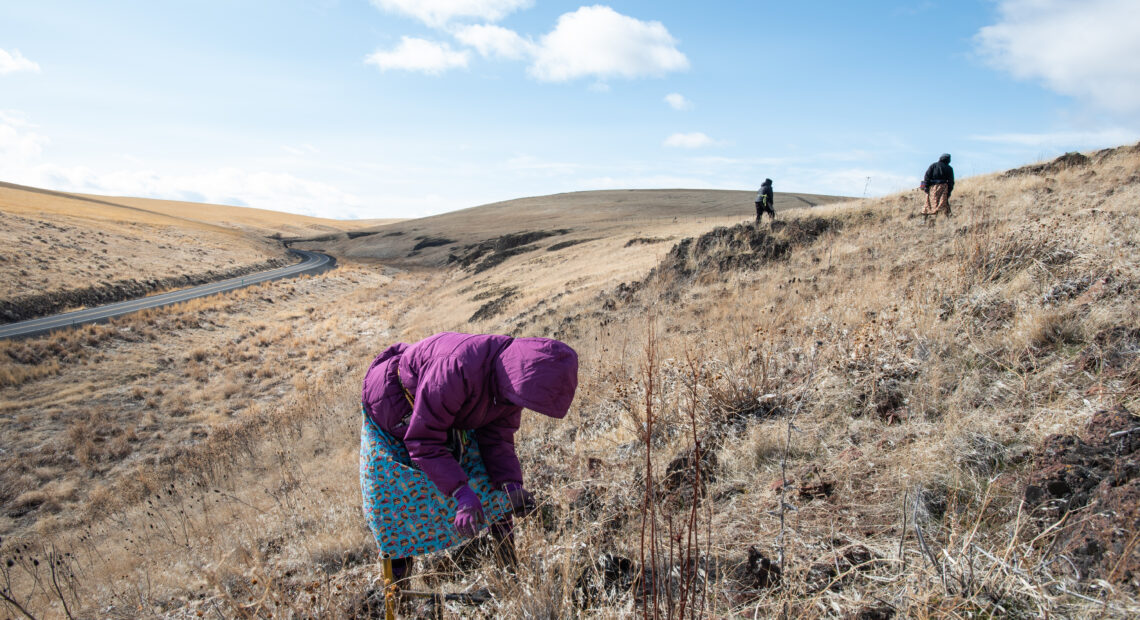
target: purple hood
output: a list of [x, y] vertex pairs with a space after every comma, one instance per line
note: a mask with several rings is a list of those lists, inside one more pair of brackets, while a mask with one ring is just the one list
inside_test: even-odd
[[494, 360], [494, 369], [499, 395], [512, 403], [560, 420], [567, 414], [576, 390], [578, 364], [576, 352], [567, 345], [559, 341], [545, 338], [519, 338], [513, 340]]

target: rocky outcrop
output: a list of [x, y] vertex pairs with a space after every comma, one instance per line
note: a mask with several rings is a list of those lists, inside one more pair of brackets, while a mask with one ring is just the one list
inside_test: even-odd
[[1065, 555], [1082, 580], [1099, 579], [1140, 591], [1140, 547], [1137, 543], [1137, 533], [1140, 529], [1140, 419], [1122, 406], [1096, 413], [1082, 435], [1053, 435], [1047, 438], [1037, 454], [1025, 488], [1025, 503], [1042, 529], [1053, 527], [1058, 529], [1057, 553]]

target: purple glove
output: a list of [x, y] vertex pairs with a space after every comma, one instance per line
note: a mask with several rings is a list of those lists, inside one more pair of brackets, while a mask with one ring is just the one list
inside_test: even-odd
[[457, 502], [456, 515], [453, 524], [460, 535], [467, 537], [474, 537], [478, 532], [485, 519], [482, 503], [474, 491], [467, 485], [463, 485], [456, 490], [453, 495]]
[[503, 488], [510, 500], [514, 514], [520, 517], [524, 517], [534, 512], [537, 508], [536, 502], [534, 496], [519, 483], [509, 482], [504, 484]]

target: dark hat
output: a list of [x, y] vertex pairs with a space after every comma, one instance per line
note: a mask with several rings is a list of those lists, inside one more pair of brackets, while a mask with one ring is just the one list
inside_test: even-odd
[[941, 162], [949, 163], [951, 160], [951, 155], [947, 153], [942, 153], [944, 154], [940, 155], [939, 160]]

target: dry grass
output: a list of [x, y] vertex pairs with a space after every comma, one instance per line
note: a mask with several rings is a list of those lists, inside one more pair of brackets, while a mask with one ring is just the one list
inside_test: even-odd
[[[454, 591], [490, 586], [497, 598], [476, 612], [483, 617], [641, 616], [644, 601], [624, 567], [642, 562], [641, 517], [650, 473], [660, 585], [681, 579], [682, 523], [696, 523], [702, 616], [913, 617], [1127, 617], [1140, 612], [1135, 593], [1117, 576], [1082, 580], [1061, 556], [1056, 535], [1022, 504], [1023, 483], [1036, 449], [1048, 435], [1079, 430], [1097, 410], [1122, 405], [1136, 411], [1140, 377], [1132, 333], [1137, 322], [1140, 154], [1123, 149], [1090, 165], [1037, 175], [964, 179], [953, 198], [957, 217], [926, 229], [917, 217], [920, 196], [907, 194], [812, 209], [834, 225], [813, 241], [788, 238], [790, 253], [759, 267], [675, 279], [665, 270], [636, 287], [672, 244], [628, 244], [629, 238], [679, 238], [708, 231], [709, 221], [658, 221], [618, 235], [579, 230], [595, 241], [514, 257], [481, 274], [458, 270], [394, 273], [370, 264], [135, 317], [126, 323], [11, 345], [9, 366], [59, 365], [0, 389], [3, 436], [19, 438], [0, 455], [2, 557], [21, 557], [5, 574], [20, 602], [48, 617], [73, 612], [104, 616], [344, 617], [363, 613], [378, 578], [356, 484], [359, 382], [370, 357], [393, 340], [410, 341], [441, 329], [558, 335], [581, 353], [580, 387], [573, 411], [563, 422], [530, 415], [517, 439], [530, 485], [543, 500], [541, 516], [519, 525], [520, 569], [508, 576], [484, 558], [443, 553], [427, 562], [415, 585]], [[669, 479], [668, 466], [691, 450], [695, 438], [711, 453], [697, 504]], [[466, 322], [477, 307], [513, 288], [501, 312], [473, 325]], [[749, 566], [750, 552], [785, 565], [777, 585]], [[57, 559], [59, 587], [25, 558]], [[781, 490], [790, 506], [783, 530], [778, 519]], [[709, 247], [720, 258], [739, 250], [727, 242]], [[444, 615], [469, 618], [471, 610], [449, 605]], [[810, 215], [788, 210], [783, 220]]]
[[275, 238], [338, 232], [383, 224], [390, 220], [342, 221], [307, 217], [247, 208], [156, 200], [68, 194], [0, 182], [0, 209], [6, 225], [0, 233], [0, 247], [6, 248], [0, 256], [0, 300], [30, 300], [32, 296], [137, 281], [144, 283], [187, 275], [201, 276], [211, 272], [219, 273], [288, 257]]
[[126, 197], [81, 196], [110, 201], [126, 206], [182, 219], [234, 228], [252, 236], [280, 236], [285, 237], [308, 236], [340, 232], [384, 225], [400, 221], [396, 219], [340, 220], [299, 215], [253, 208], [174, 201]]
[[5, 227], [0, 233], [0, 246], [7, 248], [0, 258], [0, 299], [19, 299], [33, 295], [78, 289], [125, 280], [149, 280], [226, 270], [284, 257], [284, 251], [269, 239], [248, 237], [235, 230], [216, 225], [194, 222], [149, 212], [43, 194], [13, 186], [0, 185], [0, 212], [4, 214]]

